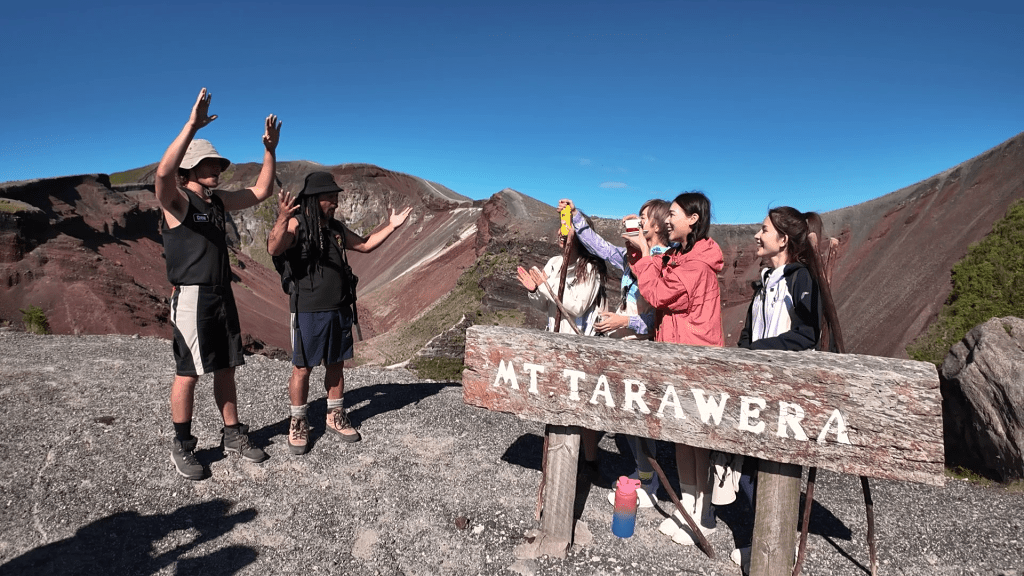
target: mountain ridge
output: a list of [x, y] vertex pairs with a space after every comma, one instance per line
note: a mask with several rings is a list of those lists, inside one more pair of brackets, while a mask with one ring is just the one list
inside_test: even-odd
[[[19, 323], [21, 310], [32, 304], [44, 309], [55, 333], [124, 333], [168, 337], [167, 285], [159, 236], [159, 210], [152, 192], [153, 166], [108, 176], [100, 174], [0, 183], [0, 246], [0, 322]], [[850, 352], [906, 358], [905, 347], [933, 321], [949, 293], [951, 266], [1003, 216], [1011, 202], [1024, 196], [1024, 132], [933, 177], [862, 203], [822, 214], [825, 235], [841, 240], [832, 287]], [[329, 170], [344, 189], [337, 216], [361, 235], [386, 222], [390, 210], [412, 205], [410, 220], [373, 254], [352, 254], [350, 260], [360, 280], [359, 317], [369, 352], [376, 338], [409, 325], [455, 288], [460, 275], [489, 254], [527, 265], [541, 265], [555, 253], [553, 235], [558, 223], [555, 208], [507, 187], [485, 200], [472, 200], [434, 182], [362, 162], [323, 166], [303, 160], [278, 163], [278, 178], [286, 189], [298, 192], [308, 171]], [[236, 298], [251, 351], [287, 349], [287, 301], [265, 252], [265, 239], [276, 209], [273, 198], [256, 207], [230, 215], [229, 224]], [[727, 267], [721, 275], [724, 326], [728, 346], [737, 339], [759, 266], [752, 241], [757, 224], [713, 225], [711, 234], [722, 247]], [[539, 327], [541, 319], [530, 307], [509, 266], [499, 266], [478, 280], [484, 294], [479, 309], [487, 312], [518, 310], [523, 325]], [[235, 164], [223, 175], [223, 189], [241, 189], [255, 181], [259, 164]], [[618, 221], [596, 218], [597, 232], [618, 244]], [[367, 361], [381, 361], [387, 353], [367, 353]], [[614, 294], [617, 278], [611, 277], [607, 286]], [[137, 176], [138, 183], [122, 182], [126, 175]], [[637, 207], [623, 204], [624, 215]]]

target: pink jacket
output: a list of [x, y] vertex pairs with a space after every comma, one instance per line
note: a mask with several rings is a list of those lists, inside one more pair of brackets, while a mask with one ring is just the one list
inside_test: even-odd
[[715, 241], [709, 238], [697, 242], [689, 254], [665, 256], [651, 256], [640, 259], [632, 267], [638, 279], [638, 291], [657, 311], [658, 320], [655, 335], [657, 341], [694, 345], [724, 346], [724, 341], [721, 317], [721, 299], [717, 274], [724, 269], [724, 261], [721, 249]]

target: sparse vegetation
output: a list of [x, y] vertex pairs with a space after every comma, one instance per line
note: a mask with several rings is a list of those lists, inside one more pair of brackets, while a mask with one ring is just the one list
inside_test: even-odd
[[962, 339], [970, 329], [994, 317], [1012, 316], [1024, 317], [1024, 218], [1024, 200], [1019, 200], [1011, 206], [1006, 216], [995, 224], [991, 233], [978, 243], [971, 246], [966, 257], [953, 267], [952, 276], [953, 288], [937, 320], [907, 348], [908, 355], [917, 360], [930, 362], [940, 367], [950, 348]]
[[36, 334], [45, 335], [50, 333], [50, 328], [44, 311], [36, 306], [32, 305], [25, 309], [19, 310], [23, 314], [22, 321], [25, 326], [26, 331]]
[[[479, 283], [482, 278], [492, 274], [512, 274], [518, 261], [510, 254], [486, 254], [462, 274], [453, 290], [407, 326], [395, 330], [389, 341], [386, 364], [394, 364], [408, 359], [432, 338], [458, 323], [464, 314], [474, 318], [474, 323], [481, 323], [480, 319], [485, 317], [497, 324], [501, 321], [516, 322], [517, 314], [483, 314], [481, 305], [484, 293]], [[521, 325], [521, 315], [518, 315], [518, 323], [502, 323], [502, 325]]]
[[462, 372], [465, 367], [461, 360], [453, 358], [431, 358], [417, 361], [415, 367], [416, 373], [422, 378], [438, 381], [452, 381], [461, 382]]
[[1024, 494], [1024, 480], [1017, 480], [1005, 483], [983, 476], [972, 470], [959, 466], [945, 469], [945, 476], [949, 478], [965, 480], [977, 486], [991, 488], [1002, 488], [1011, 493]]
[[274, 270], [272, 259], [266, 248], [268, 236], [277, 218], [276, 203], [276, 196], [255, 206], [253, 210], [253, 216], [260, 225], [262, 232], [259, 237], [254, 239], [254, 243], [250, 247], [248, 251], [249, 256], [258, 263], [271, 270]]
[[144, 175], [156, 166], [152, 164], [150, 165], [109, 175], [110, 179], [111, 185], [115, 185], [130, 184], [139, 182]]
[[0, 198], [0, 213], [16, 213], [28, 210], [29, 211], [36, 209], [30, 205], [19, 201], [6, 198]]

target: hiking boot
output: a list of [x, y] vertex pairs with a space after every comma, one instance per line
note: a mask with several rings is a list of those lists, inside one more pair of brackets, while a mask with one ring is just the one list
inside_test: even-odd
[[171, 460], [176, 470], [180, 475], [189, 480], [201, 480], [205, 475], [205, 471], [202, 465], [196, 459], [194, 455], [194, 451], [197, 445], [197, 440], [194, 436], [190, 436], [188, 440], [180, 441], [176, 438], [172, 439], [171, 456]]
[[237, 453], [245, 460], [258, 463], [266, 460], [268, 456], [263, 450], [251, 444], [247, 435], [248, 431], [248, 425], [240, 424], [237, 428], [233, 428], [225, 426], [222, 430], [222, 448], [225, 453]]
[[358, 442], [361, 438], [360, 434], [353, 426], [343, 408], [335, 408], [328, 411], [326, 419], [326, 429], [339, 435], [343, 441], [349, 443]]
[[297, 418], [293, 416], [290, 421], [288, 440], [289, 449], [292, 454], [300, 455], [306, 453], [308, 446], [308, 441], [309, 429], [307, 419], [304, 417]]

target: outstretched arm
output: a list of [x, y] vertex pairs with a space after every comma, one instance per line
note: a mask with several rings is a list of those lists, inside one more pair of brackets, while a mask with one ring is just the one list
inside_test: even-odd
[[178, 191], [177, 173], [187, 149], [197, 132], [217, 118], [217, 115], [209, 115], [209, 107], [212, 97], [204, 87], [200, 92], [194, 105], [189, 119], [179, 134], [165, 152], [156, 170], [155, 183], [155, 192], [157, 199], [164, 211], [179, 221], [187, 209], [187, 199]]
[[407, 207], [400, 213], [396, 213], [393, 208], [387, 225], [373, 232], [367, 238], [363, 238], [357, 235], [346, 227], [346, 246], [350, 249], [358, 252], [365, 253], [371, 252], [383, 243], [391, 234], [405, 223], [411, 211], [412, 207]]
[[276, 148], [279, 142], [281, 123], [275, 115], [271, 114], [265, 119], [265, 131], [262, 139], [265, 149], [263, 164], [256, 183], [253, 187], [241, 191], [219, 193], [225, 205], [225, 209], [229, 211], [239, 210], [253, 206], [265, 200], [271, 196], [276, 173]]

